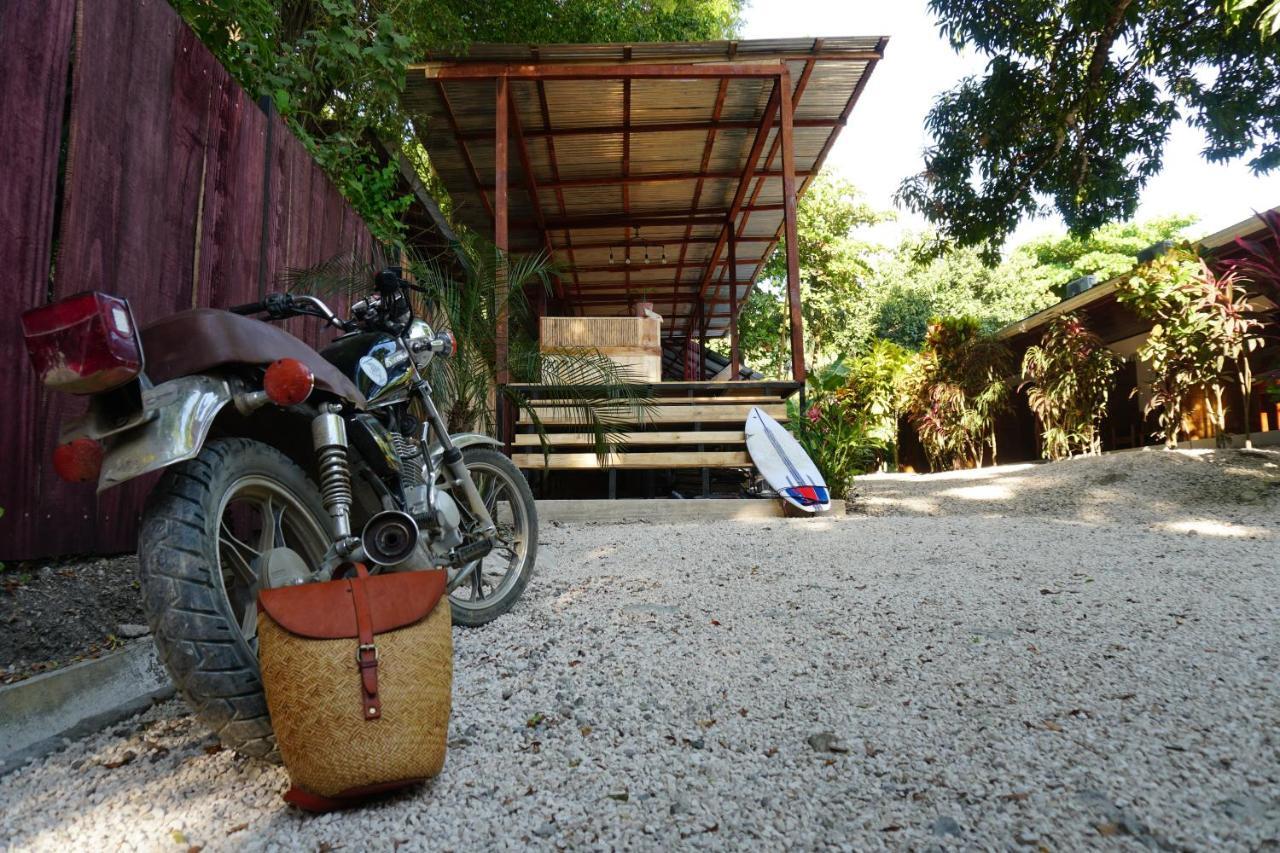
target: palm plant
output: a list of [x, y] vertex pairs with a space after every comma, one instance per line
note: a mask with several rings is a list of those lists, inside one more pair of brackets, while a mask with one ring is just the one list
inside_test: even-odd
[[967, 465], [981, 467], [985, 451], [990, 450], [993, 465], [997, 460], [995, 418], [1008, 407], [1011, 355], [1007, 347], [982, 330], [979, 321], [972, 317], [949, 317], [931, 321], [923, 348], [906, 374], [904, 380], [908, 415], [933, 466], [959, 469]]
[[436, 324], [451, 330], [459, 347], [453, 358], [433, 362], [433, 385], [451, 430], [476, 429], [494, 431], [499, 401], [511, 410], [521, 412], [539, 436], [545, 456], [550, 445], [540, 412], [525, 389], [497, 383], [497, 328], [500, 313], [506, 313], [508, 328], [507, 365], [514, 384], [537, 384], [541, 392], [556, 398], [559, 412], [567, 412], [572, 425], [593, 437], [593, 448], [602, 465], [610, 455], [625, 449], [625, 432], [648, 419], [654, 404], [648, 385], [638, 381], [631, 372], [591, 347], [543, 355], [533, 333], [535, 321], [529, 298], [531, 292], [550, 292], [556, 268], [544, 254], [529, 256], [503, 256], [489, 243], [473, 238], [463, 242], [463, 274], [436, 260], [411, 263], [410, 269], [424, 292], [424, 309]]
[[[500, 313], [506, 312], [508, 327], [508, 367], [514, 383], [534, 383], [557, 399], [557, 409], [568, 414], [571, 427], [593, 436], [593, 449], [603, 465], [610, 455], [625, 449], [625, 433], [630, 427], [647, 421], [654, 405], [648, 385], [637, 382], [628, 370], [591, 348], [544, 357], [537, 348], [529, 294], [551, 289], [556, 268], [544, 255], [506, 256], [479, 238], [469, 237], [461, 241], [461, 275], [451, 258], [408, 258], [405, 269], [419, 289], [414, 295], [415, 313], [435, 327], [451, 330], [457, 347], [452, 358], [433, 360], [429, 369], [435, 400], [451, 431], [477, 430], [492, 433], [497, 425], [499, 403], [524, 414], [539, 436], [544, 456], [550, 445], [538, 410], [525, 390], [497, 383], [497, 330]], [[374, 274], [386, 264], [379, 252], [372, 261], [344, 254], [304, 269], [289, 270], [281, 277], [289, 291], [350, 296], [366, 293]]]
[[1055, 319], [1046, 330], [1039, 345], [1028, 348], [1023, 359], [1024, 387], [1028, 387], [1028, 404], [1043, 426], [1042, 437], [1044, 457], [1052, 460], [1070, 457], [1076, 454], [1097, 454], [1102, 452], [1098, 426], [1106, 411], [1112, 381], [1121, 359], [1105, 347], [1075, 314], [1065, 314]]

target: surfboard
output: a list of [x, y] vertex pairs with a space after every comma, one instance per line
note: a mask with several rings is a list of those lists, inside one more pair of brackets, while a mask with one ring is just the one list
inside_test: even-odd
[[812, 513], [830, 510], [830, 495], [824, 480], [815, 465], [799, 443], [784, 427], [758, 407], [752, 407], [745, 422], [746, 445], [749, 455], [764, 479], [783, 500], [804, 511]]

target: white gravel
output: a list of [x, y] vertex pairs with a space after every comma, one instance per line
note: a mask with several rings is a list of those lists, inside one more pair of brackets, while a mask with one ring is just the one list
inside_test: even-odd
[[880, 513], [837, 520], [554, 528], [544, 531], [541, 570], [516, 611], [483, 630], [457, 632], [453, 746], [443, 775], [424, 789], [355, 813], [310, 818], [283, 806], [284, 772], [219, 752], [176, 702], [83, 741], [0, 780], [0, 838], [16, 849], [406, 849], [754, 847], [1077, 849], [1081, 847], [1250, 850], [1280, 845], [1280, 571], [1274, 522], [1280, 502], [1276, 456], [1132, 454], [1097, 460], [924, 478], [873, 477], [860, 481], [858, 506]]

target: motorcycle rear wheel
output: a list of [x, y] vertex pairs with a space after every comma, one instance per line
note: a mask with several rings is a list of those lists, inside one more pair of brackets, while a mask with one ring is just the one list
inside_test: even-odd
[[167, 469], [148, 498], [141, 524], [138, 554], [143, 605], [159, 655], [179, 691], [200, 720], [215, 731], [224, 745], [250, 757], [278, 760], [256, 656], [257, 555], [268, 548], [287, 547], [297, 552], [308, 566], [317, 566], [328, 546], [328, 519], [318, 490], [299, 466], [273, 447], [250, 439], [230, 438], [208, 442], [197, 457]]

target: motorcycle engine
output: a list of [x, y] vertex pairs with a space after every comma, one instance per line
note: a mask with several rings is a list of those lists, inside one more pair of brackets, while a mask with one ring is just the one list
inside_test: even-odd
[[431, 550], [438, 555], [444, 556], [462, 543], [460, 511], [449, 493], [438, 488], [433, 483], [426, 483], [421, 444], [393, 431], [391, 435], [401, 462], [401, 483], [406, 499], [406, 511], [430, 531], [429, 541]]

